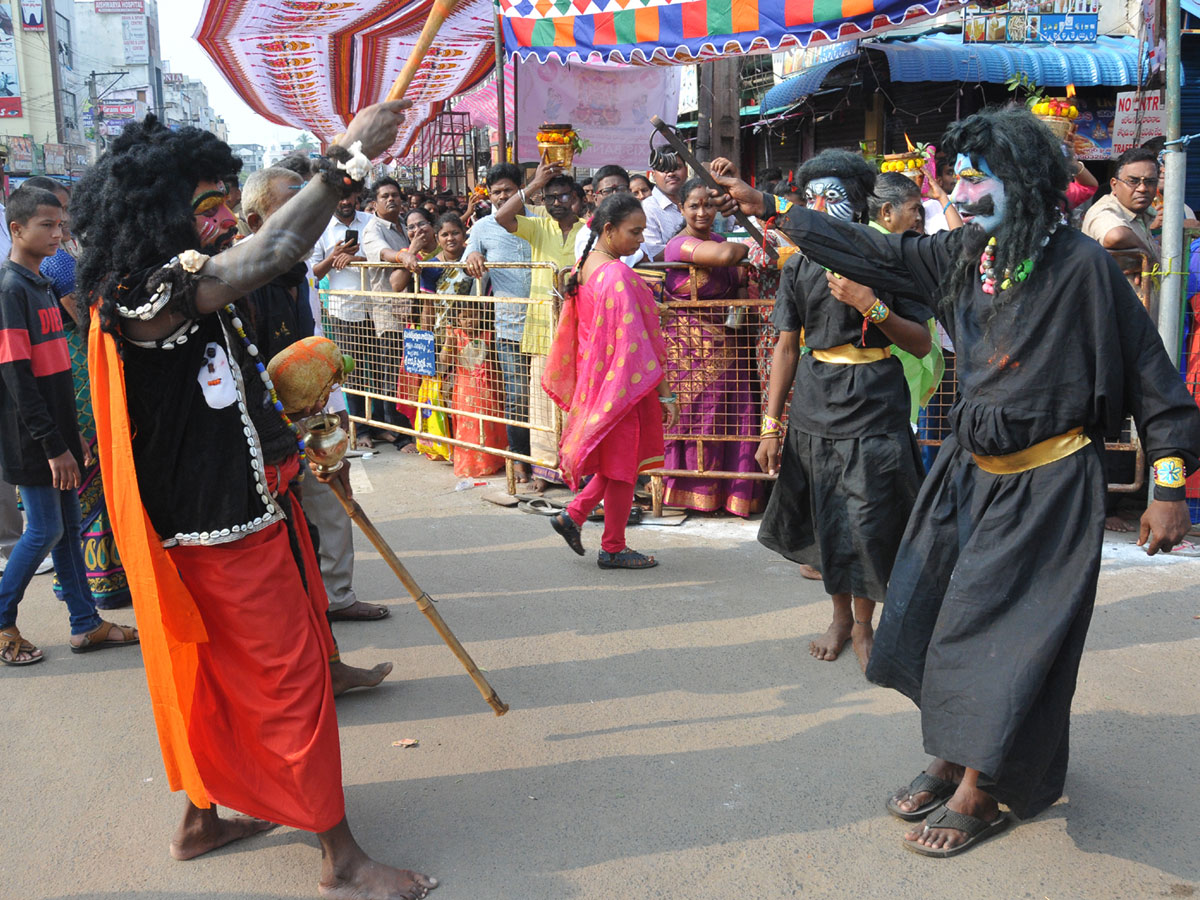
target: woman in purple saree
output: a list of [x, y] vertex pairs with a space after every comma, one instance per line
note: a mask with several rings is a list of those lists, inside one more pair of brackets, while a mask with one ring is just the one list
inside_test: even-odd
[[[758, 434], [760, 390], [755, 363], [755, 329], [740, 324], [742, 310], [728, 312], [722, 307], [672, 309], [664, 321], [663, 332], [668, 350], [668, 376], [680, 399], [681, 423], [676, 433], [713, 440], [672, 440], [667, 444], [665, 469], [758, 473], [754, 456]], [[695, 269], [695, 295], [699, 300], [729, 300], [738, 297], [743, 271], [736, 265], [747, 256], [748, 246], [725, 239], [711, 231], [716, 212], [703, 181], [692, 178], [682, 189], [685, 228], [666, 245], [665, 262], [687, 262], [711, 268]], [[744, 518], [762, 509], [762, 482], [746, 478], [666, 477], [665, 504], [709, 512], [722, 509]], [[670, 300], [690, 301], [693, 275], [686, 269], [672, 269], [665, 278]], [[731, 442], [733, 435], [744, 439]]]

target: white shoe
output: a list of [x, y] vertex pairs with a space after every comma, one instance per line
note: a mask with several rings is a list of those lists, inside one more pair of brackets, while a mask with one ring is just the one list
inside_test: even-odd
[[41, 575], [53, 571], [54, 565], [52, 558], [53, 557], [47, 556], [39, 565], [35, 570], [35, 575]]

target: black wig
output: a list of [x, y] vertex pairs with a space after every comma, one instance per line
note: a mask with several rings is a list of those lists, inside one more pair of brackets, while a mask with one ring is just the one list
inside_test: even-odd
[[[1031, 259], [1036, 268], [1046, 239], [1060, 221], [1070, 174], [1061, 143], [1049, 129], [1024, 107], [1009, 106], [983, 111], [950, 125], [941, 144], [949, 162], [961, 154], [967, 156], [977, 168], [984, 159], [990, 171], [1003, 183], [1005, 195], [1005, 214], [997, 232], [995, 267], [997, 272], [1014, 271], [1025, 259]], [[976, 277], [984, 239], [978, 228], [967, 225], [961, 254], [952, 271], [941, 302], [952, 307], [970, 280]], [[996, 296], [992, 314], [1020, 296], [1022, 285], [1018, 283]]]
[[189, 126], [173, 132], [151, 115], [126, 127], [103, 156], [86, 173], [73, 190], [70, 211], [73, 231], [83, 247], [76, 269], [80, 310], [86, 319], [89, 307], [100, 300], [101, 327], [115, 333], [115, 310], [117, 285], [151, 268], [162, 266], [184, 250], [200, 248], [200, 240], [193, 219], [192, 196], [199, 181], [220, 181], [224, 175], [238, 172], [242, 164], [226, 144], [210, 133]]
[[873, 190], [876, 177], [875, 169], [860, 155], [847, 150], [828, 149], [807, 160], [796, 173], [796, 190], [801, 193], [809, 182], [819, 177], [837, 177], [846, 189], [848, 199], [854, 211], [854, 221], [865, 222], [869, 197]]

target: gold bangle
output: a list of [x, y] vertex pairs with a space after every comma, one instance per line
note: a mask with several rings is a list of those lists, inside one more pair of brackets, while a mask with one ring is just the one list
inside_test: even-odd
[[1156, 461], [1153, 465], [1153, 474], [1155, 485], [1170, 488], [1182, 488], [1185, 484], [1185, 467], [1182, 457], [1164, 457]]
[[764, 432], [760, 434], [760, 440], [771, 438], [782, 438], [782, 432], [778, 431], [770, 431], [768, 432]]
[[875, 324], [879, 324], [885, 321], [890, 315], [891, 311], [883, 302], [877, 299], [864, 315], [868, 319]]

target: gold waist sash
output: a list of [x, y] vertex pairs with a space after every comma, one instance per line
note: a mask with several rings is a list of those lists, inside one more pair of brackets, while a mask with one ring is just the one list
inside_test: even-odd
[[811, 354], [816, 360], [827, 363], [851, 365], [873, 363], [891, 357], [892, 353], [890, 346], [885, 348], [864, 348], [856, 347], [850, 344], [845, 344], [826, 349], [810, 349]]
[[1014, 474], [1030, 470], [1065, 458], [1088, 446], [1091, 442], [1090, 438], [1084, 434], [1081, 426], [1039, 442], [1023, 450], [1008, 454], [994, 456], [972, 455], [977, 466], [984, 471], [996, 475]]

